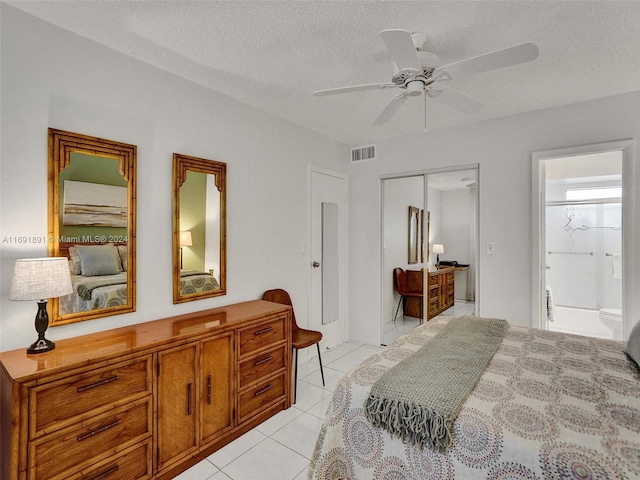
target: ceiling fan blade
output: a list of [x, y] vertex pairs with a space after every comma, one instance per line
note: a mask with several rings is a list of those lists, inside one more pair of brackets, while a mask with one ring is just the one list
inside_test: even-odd
[[444, 66], [437, 68], [433, 74], [435, 76], [442, 71], [446, 71], [454, 78], [458, 75], [471, 75], [522, 63], [528, 62], [537, 59], [539, 52], [538, 47], [533, 43], [524, 43], [514, 46], [469, 58]]
[[469, 114], [477, 113], [484, 108], [484, 104], [460, 91], [440, 84], [437, 89], [434, 88], [430, 89], [430, 93], [433, 97], [442, 102], [461, 112]]
[[366, 90], [375, 89], [379, 89], [392, 88], [398, 86], [393, 83], [377, 83], [375, 84], [367, 84], [344, 87], [323, 90], [315, 91], [313, 96], [320, 96], [352, 92]]
[[391, 119], [395, 114], [402, 106], [405, 102], [407, 98], [407, 93], [403, 92], [392, 99], [383, 110], [373, 123], [374, 126], [382, 125]]
[[405, 30], [395, 29], [383, 30], [380, 34], [388, 49], [392, 59], [400, 71], [405, 71], [420, 72], [422, 69], [418, 55], [412, 39], [411, 33]]

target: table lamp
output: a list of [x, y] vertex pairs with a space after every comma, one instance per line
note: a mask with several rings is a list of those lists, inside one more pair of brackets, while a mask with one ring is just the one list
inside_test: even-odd
[[180, 231], [180, 267], [182, 270], [183, 266], [183, 254], [182, 247], [185, 246], [192, 246], [192, 235], [191, 231], [187, 230], [185, 231]]
[[27, 348], [27, 353], [33, 354], [46, 352], [55, 349], [55, 343], [45, 338], [45, 333], [49, 324], [49, 320], [46, 305], [48, 299], [62, 296], [72, 293], [73, 289], [71, 282], [68, 259], [64, 257], [49, 257], [45, 258], [18, 259], [15, 264], [9, 296], [9, 300], [35, 300], [38, 304], [38, 311], [35, 318], [35, 328], [38, 333], [38, 340]]
[[432, 248], [432, 252], [436, 254], [437, 254], [436, 265], [437, 267], [439, 264], [439, 254], [444, 254], [444, 249], [443, 244], [434, 244]]

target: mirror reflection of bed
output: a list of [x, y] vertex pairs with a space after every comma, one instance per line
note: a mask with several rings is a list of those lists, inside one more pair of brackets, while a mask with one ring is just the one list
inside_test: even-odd
[[49, 129], [49, 255], [67, 257], [69, 261], [73, 290], [71, 295], [52, 300], [51, 325], [63, 324], [135, 311], [136, 151], [136, 146], [115, 141], [61, 130]]
[[225, 294], [226, 256], [225, 240], [226, 206], [226, 164], [209, 160], [174, 153], [174, 303], [176, 303]]
[[217, 291], [220, 287], [219, 282], [215, 277], [213, 272], [209, 273], [197, 270], [188, 270], [183, 269], [180, 273], [180, 295], [186, 295], [200, 292]]
[[75, 242], [67, 243], [61, 242], [59, 245], [60, 255], [68, 257], [73, 289], [72, 294], [59, 298], [59, 314], [64, 315], [127, 305], [127, 255], [127, 244], [123, 242], [100, 244]]

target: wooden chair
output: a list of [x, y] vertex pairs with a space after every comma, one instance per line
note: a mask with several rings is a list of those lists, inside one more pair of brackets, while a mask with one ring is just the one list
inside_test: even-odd
[[[294, 388], [293, 404], [296, 402], [297, 382], [298, 350], [316, 344], [318, 353], [320, 370], [324, 387], [325, 383], [320, 350], [319, 343], [322, 338], [322, 333], [318, 331], [303, 329], [298, 326], [296, 320], [295, 315], [292, 310], [292, 346], [295, 353]], [[267, 290], [263, 295], [263, 300], [281, 304], [288, 305], [293, 307], [291, 299], [289, 295], [285, 290], [279, 289]]]
[[[406, 273], [402, 268], [396, 267], [394, 270], [394, 279], [397, 290], [400, 295], [400, 297], [393, 321], [395, 322], [398, 314], [399, 309], [401, 304], [403, 305], [403, 316], [404, 314], [404, 309], [406, 298], [411, 297], [418, 297], [420, 304], [420, 312], [424, 311], [423, 310], [423, 293], [416, 291], [412, 291], [407, 288], [407, 284]], [[421, 320], [422, 323], [422, 317]]]

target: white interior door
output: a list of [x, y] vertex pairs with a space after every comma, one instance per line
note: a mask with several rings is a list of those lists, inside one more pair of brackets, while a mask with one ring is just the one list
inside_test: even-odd
[[311, 170], [310, 177], [311, 243], [311, 257], [310, 328], [323, 332], [322, 348], [331, 348], [347, 340], [346, 312], [347, 308], [347, 280], [347, 182], [345, 176], [331, 172]]

